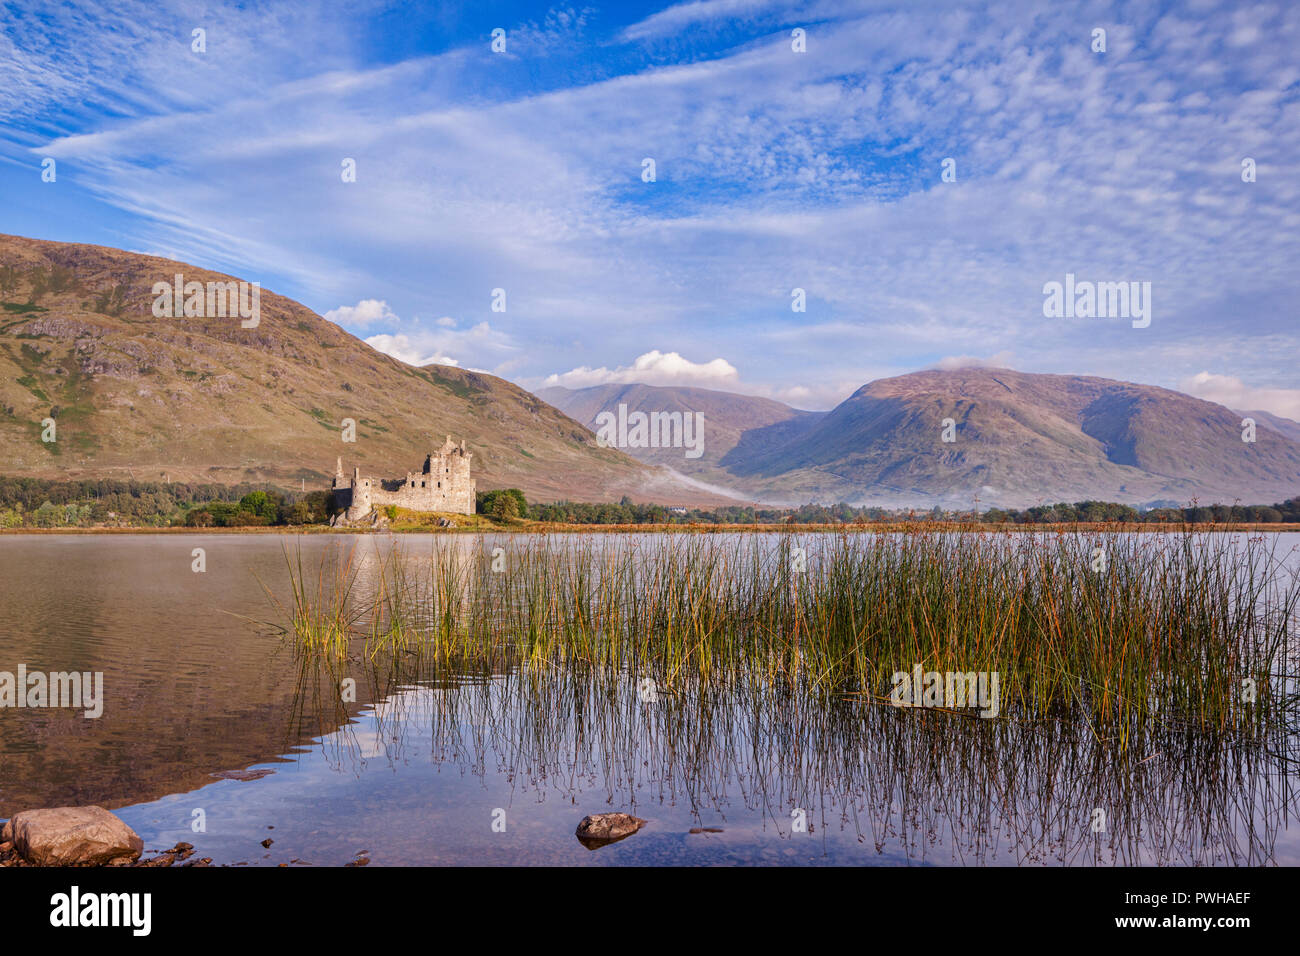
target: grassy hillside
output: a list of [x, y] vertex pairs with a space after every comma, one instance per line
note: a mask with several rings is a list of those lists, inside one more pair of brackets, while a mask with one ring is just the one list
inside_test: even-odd
[[[395, 477], [420, 466], [426, 453], [449, 434], [468, 443], [479, 488], [518, 486], [534, 499], [616, 500], [626, 494], [638, 500], [703, 500], [665, 475], [613, 449], [598, 448], [591, 431], [519, 387], [496, 377], [446, 366], [412, 367], [381, 353], [292, 300], [263, 289], [259, 327], [243, 329], [238, 318], [154, 318], [152, 285], [182, 272], [186, 281], [228, 281], [232, 278], [187, 264], [107, 248], [0, 236], [0, 441], [6, 474], [46, 477], [123, 477], [229, 483], [271, 481], [293, 487], [321, 487], [333, 473], [337, 457], [368, 472]], [[42, 442], [42, 419], [56, 419], [57, 442]], [[341, 441], [343, 419], [356, 421], [356, 444]]]

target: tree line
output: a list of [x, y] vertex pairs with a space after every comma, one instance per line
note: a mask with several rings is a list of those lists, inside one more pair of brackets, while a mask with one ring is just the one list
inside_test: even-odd
[[891, 523], [907, 521], [976, 521], [995, 524], [1142, 523], [1300, 523], [1300, 496], [1274, 505], [1194, 505], [1182, 508], [1165, 507], [1142, 510], [1115, 502], [1087, 501], [1036, 506], [1025, 509], [991, 509], [981, 512], [947, 510], [937, 507], [928, 510], [883, 508], [875, 506], [854, 507], [846, 503], [828, 505], [808, 504], [794, 508], [747, 506], [727, 506], [710, 509], [671, 507], [655, 504], [635, 504], [625, 497], [617, 504], [559, 502], [552, 504], [531, 504], [523, 516], [546, 522], [581, 524], [846, 524]]
[[61, 480], [24, 477], [0, 476], [0, 528], [113, 526], [158, 527], [185, 525], [200, 527], [270, 524], [305, 524], [328, 520], [327, 501], [329, 492], [292, 493], [267, 484], [247, 483], [228, 485], [213, 483], [160, 482], [114, 479]]
[[[708, 509], [637, 503], [626, 497], [617, 503], [529, 502], [518, 488], [478, 492], [475, 511], [497, 520], [529, 519], [542, 522], [587, 525], [687, 524], [726, 525], [767, 524], [860, 524], [912, 521], [977, 521], [1000, 524], [1141, 523], [1300, 523], [1300, 496], [1272, 505], [1200, 505], [1138, 509], [1114, 502], [1088, 501], [1035, 506], [1025, 509], [989, 509], [978, 514], [935, 508], [924, 510], [808, 504], [795, 508], [728, 506]], [[330, 491], [293, 492], [267, 484], [170, 483], [113, 479], [64, 480], [0, 476], [0, 528], [36, 527], [153, 526], [222, 527], [293, 526], [325, 523], [342, 508]]]

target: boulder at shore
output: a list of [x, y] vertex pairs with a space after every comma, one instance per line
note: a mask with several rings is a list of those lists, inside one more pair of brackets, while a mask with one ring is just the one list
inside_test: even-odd
[[5, 835], [11, 839], [18, 854], [29, 864], [40, 866], [96, 865], [131, 862], [138, 858], [143, 850], [143, 840], [117, 816], [98, 806], [30, 810], [17, 813], [5, 826]]
[[583, 845], [589, 849], [594, 849], [625, 838], [637, 832], [647, 821], [624, 813], [616, 812], [586, 816], [580, 822], [576, 831], [576, 836]]

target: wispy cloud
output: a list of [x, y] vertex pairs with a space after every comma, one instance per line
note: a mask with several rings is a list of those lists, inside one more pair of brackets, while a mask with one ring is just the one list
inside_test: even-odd
[[627, 27], [622, 32], [623, 39], [631, 41], [677, 33], [687, 28], [701, 24], [744, 17], [773, 6], [773, 0], [691, 0], [691, 2], [675, 4]]
[[[673, 4], [645, 18], [575, 4], [502, 15], [511, 53], [499, 57], [457, 5], [412, 9], [401, 36], [375, 29], [377, 5], [271, 10], [126, 3], [92, 11], [52, 4], [36, 18], [10, 6], [0, 16], [0, 177], [6, 220], [53, 237], [161, 250], [264, 282], [416, 359], [437, 357], [508, 372], [519, 380], [630, 374], [622, 363], [654, 342], [672, 342], [681, 356], [721, 356], [745, 381], [705, 372], [699, 380], [777, 394], [828, 394], [877, 374], [1011, 352], [1022, 370], [1103, 375], [1174, 386], [1209, 367], [1269, 396], [1286, 391], [1300, 347], [1300, 161], [1300, 9], [1271, 0], [1183, 9], [1109, 4], [945, 4], [941, 15], [915, 3], [706, 2]], [[1153, 324], [1043, 318], [1042, 285], [1066, 276], [1153, 283]], [[456, 316], [453, 329], [336, 312], [382, 302], [393, 316]], [[39, 184], [39, 158], [59, 158], [59, 184]], [[208, 53], [190, 52], [190, 30], [206, 24]], [[807, 27], [807, 53], [791, 50], [789, 25]], [[1107, 52], [1089, 49], [1094, 24], [1108, 28]], [[1257, 181], [1242, 182], [1241, 161], [1256, 160]], [[340, 177], [345, 158], [356, 160], [356, 183]], [[496, 288], [507, 292], [507, 311], [491, 311]], [[792, 311], [792, 290], [804, 290], [807, 311]], [[655, 181], [643, 181], [644, 159], [655, 160]], [[951, 157], [957, 180], [940, 178]]]

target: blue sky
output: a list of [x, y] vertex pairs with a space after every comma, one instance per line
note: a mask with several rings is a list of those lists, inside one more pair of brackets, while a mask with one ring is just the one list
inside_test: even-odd
[[[827, 408], [870, 379], [936, 366], [990, 363], [1031, 371], [1093, 374], [1179, 388], [1229, 405], [1300, 417], [1300, 7], [1290, 3], [923, 3], [702, 0], [680, 4], [310, 3], [220, 5], [126, 1], [101, 6], [29, 3], [0, 7], [0, 231], [161, 254], [235, 274], [300, 301], [384, 350], [418, 364], [434, 360], [489, 371], [531, 388], [624, 381], [698, 385], [768, 395], [807, 408]], [[1152, 282], [1152, 321], [1044, 318], [1043, 286], [1069, 273], [1088, 280]], [[43, 158], [57, 160], [57, 182], [41, 182]], [[342, 159], [356, 159], [357, 182], [342, 182]], [[792, 312], [792, 289], [806, 290], [807, 311]], [[193, 29], [206, 30], [206, 53], [191, 51]], [[1242, 159], [1256, 161], [1256, 182], [1242, 182]], [[941, 180], [943, 159], [955, 160], [956, 182]], [[1092, 51], [1094, 29], [1106, 30], [1106, 52]], [[506, 312], [491, 311], [496, 288], [506, 290]], [[495, 28], [505, 30], [505, 53], [490, 49]], [[642, 181], [644, 159], [655, 160], [656, 182]], [[805, 30], [805, 53], [791, 49], [794, 29]]]

